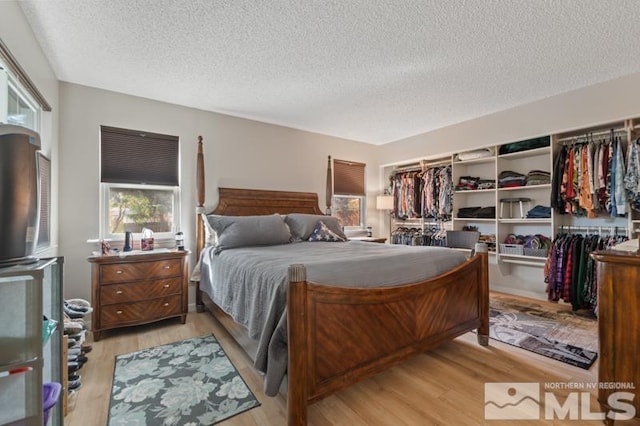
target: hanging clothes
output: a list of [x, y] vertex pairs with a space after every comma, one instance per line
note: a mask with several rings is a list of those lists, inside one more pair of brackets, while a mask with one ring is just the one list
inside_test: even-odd
[[544, 269], [545, 280], [547, 287], [548, 299], [552, 301], [563, 301], [571, 304], [573, 310], [588, 309], [597, 312], [597, 279], [596, 262], [589, 256], [593, 251], [607, 249], [621, 242], [628, 240], [627, 236], [589, 234], [585, 236], [579, 234], [559, 233], [554, 240], [546, 261]]
[[451, 220], [453, 208], [453, 192], [454, 186], [452, 176], [452, 169], [450, 165], [443, 167], [438, 167], [427, 169], [422, 175], [423, 184], [422, 203], [422, 217], [427, 218], [433, 218], [438, 220], [447, 221]]
[[392, 193], [394, 200], [394, 214], [399, 219], [420, 218], [421, 187], [422, 183], [419, 171], [412, 171], [410, 172], [403, 172], [397, 173], [391, 177]]
[[[596, 142], [590, 138], [583, 139], [562, 147], [554, 162], [554, 173], [552, 185], [551, 206], [559, 213], [595, 218], [600, 214], [606, 214], [616, 217], [625, 215], [628, 194], [625, 180], [627, 175], [626, 169], [624, 148], [621, 138], [614, 136], [613, 131], [608, 140], [602, 139]], [[631, 152], [627, 162], [633, 157]]]
[[624, 185], [627, 198], [632, 208], [640, 211], [640, 137], [633, 142], [629, 144], [627, 155], [627, 168], [624, 180]]

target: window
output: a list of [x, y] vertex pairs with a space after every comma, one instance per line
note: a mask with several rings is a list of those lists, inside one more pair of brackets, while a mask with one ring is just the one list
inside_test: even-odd
[[180, 227], [179, 152], [179, 137], [101, 126], [101, 148], [102, 234], [105, 238], [122, 238], [125, 231], [140, 233], [144, 227], [153, 230], [155, 238], [170, 238]]
[[354, 162], [334, 159], [334, 191], [333, 204], [334, 206], [332, 215], [338, 217], [344, 228], [364, 228], [366, 204], [365, 203], [365, 164]]
[[41, 111], [52, 111], [50, 106], [1, 40], [0, 41], [0, 122], [22, 126], [36, 131], [40, 131], [40, 119]]

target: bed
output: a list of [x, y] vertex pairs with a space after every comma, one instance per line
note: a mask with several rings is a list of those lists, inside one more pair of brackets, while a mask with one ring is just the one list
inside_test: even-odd
[[[261, 247], [236, 247], [213, 254], [213, 249], [205, 247], [207, 214], [223, 217], [286, 215], [322, 215], [316, 193], [228, 188], [218, 188], [219, 198], [217, 207], [211, 212], [204, 211], [204, 162], [202, 141], [199, 137], [197, 165], [197, 254], [201, 262], [202, 276], [196, 287], [196, 303], [199, 312], [206, 307], [226, 325], [230, 322], [226, 313], [231, 309], [223, 302], [229, 298], [245, 301], [245, 296], [213, 294], [210, 286], [224, 280], [219, 262], [230, 262], [225, 268], [232, 276], [248, 275], [247, 286], [256, 279], [254, 274], [279, 274], [277, 279], [285, 282], [274, 293], [279, 293], [283, 304], [276, 312], [273, 307], [260, 308], [268, 311], [270, 342], [260, 342], [257, 364], [274, 362], [278, 371], [287, 370], [287, 416], [289, 425], [306, 425], [308, 405], [352, 384], [391, 367], [412, 355], [429, 350], [472, 330], [477, 330], [479, 344], [488, 345], [489, 324], [488, 253], [482, 244], [469, 259], [457, 260], [443, 271], [424, 279], [409, 276], [395, 281], [384, 273], [389, 270], [391, 256], [408, 257], [422, 254], [407, 251], [397, 254], [403, 248], [369, 242], [303, 242]], [[341, 254], [322, 263], [318, 258], [305, 264], [296, 261], [296, 252], [302, 253], [309, 247], [318, 250], [332, 244], [330, 251], [352, 250], [363, 255]], [[258, 264], [269, 265], [275, 270], [253, 272], [237, 269], [249, 263], [248, 258]], [[452, 249], [441, 248], [437, 254], [424, 251], [425, 264], [444, 264], [445, 260], [432, 257]], [[269, 358], [278, 352], [283, 352], [284, 367]], [[337, 266], [328, 269], [351, 270], [346, 276], [326, 272], [328, 266]], [[254, 291], [243, 288], [246, 299], [250, 299]], [[214, 265], [204, 266], [205, 257], [213, 259]], [[385, 266], [377, 272], [371, 269], [375, 263]], [[388, 261], [376, 261], [370, 256], [382, 256]], [[270, 380], [268, 370], [265, 375], [265, 385]], [[248, 334], [252, 326], [244, 321]], [[222, 306], [216, 306], [212, 299], [217, 299]], [[272, 392], [278, 381], [270, 384]], [[265, 365], [256, 365], [262, 372]], [[230, 333], [237, 337], [237, 329]]]

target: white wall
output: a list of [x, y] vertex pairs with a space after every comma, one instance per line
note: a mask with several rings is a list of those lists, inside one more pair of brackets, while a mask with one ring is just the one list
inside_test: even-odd
[[[623, 120], [640, 116], [640, 73], [569, 92], [525, 105], [391, 143], [380, 146], [379, 153], [381, 166], [406, 162], [422, 158], [434, 158], [446, 154], [487, 146], [505, 143]], [[538, 267], [495, 265], [490, 265], [490, 277], [492, 289], [543, 299], [546, 297], [542, 268]]]
[[41, 256], [56, 255], [56, 246], [59, 239], [58, 224], [58, 196], [59, 180], [58, 176], [59, 166], [58, 133], [59, 108], [58, 103], [58, 82], [54, 73], [33, 34], [17, 2], [11, 1], [0, 1], [0, 37], [18, 62], [50, 105], [53, 111], [43, 113], [40, 133], [43, 153], [51, 159], [52, 170], [51, 179], [51, 235], [52, 249], [37, 253]]
[[[368, 195], [374, 200], [379, 193], [377, 147], [371, 145], [194, 109], [67, 83], [60, 83], [60, 150], [61, 164], [60, 183], [60, 247], [66, 258], [65, 297], [90, 298], [90, 267], [86, 259], [94, 247], [86, 243], [86, 239], [99, 237], [99, 125], [105, 125], [179, 136], [181, 145], [182, 227], [187, 247], [194, 252], [196, 189], [195, 185], [197, 137], [202, 134], [204, 141], [206, 196], [206, 207], [209, 211], [217, 204], [217, 186], [315, 192], [319, 194], [320, 208], [324, 208], [327, 154], [341, 159], [365, 162], [367, 166]], [[377, 225], [378, 214], [373, 201], [369, 207], [370, 222]], [[191, 290], [190, 302], [195, 301]]]

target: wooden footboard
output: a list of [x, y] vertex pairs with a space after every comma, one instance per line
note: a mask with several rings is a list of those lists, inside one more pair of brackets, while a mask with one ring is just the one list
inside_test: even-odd
[[479, 344], [488, 345], [489, 324], [488, 255], [486, 251], [478, 254], [461, 266], [440, 276], [420, 283], [396, 287], [358, 289], [306, 282], [306, 272], [303, 265], [292, 265], [289, 271], [288, 308], [288, 425], [305, 425], [308, 405], [345, 387], [382, 371], [412, 355], [435, 347], [471, 330], [477, 329]]

